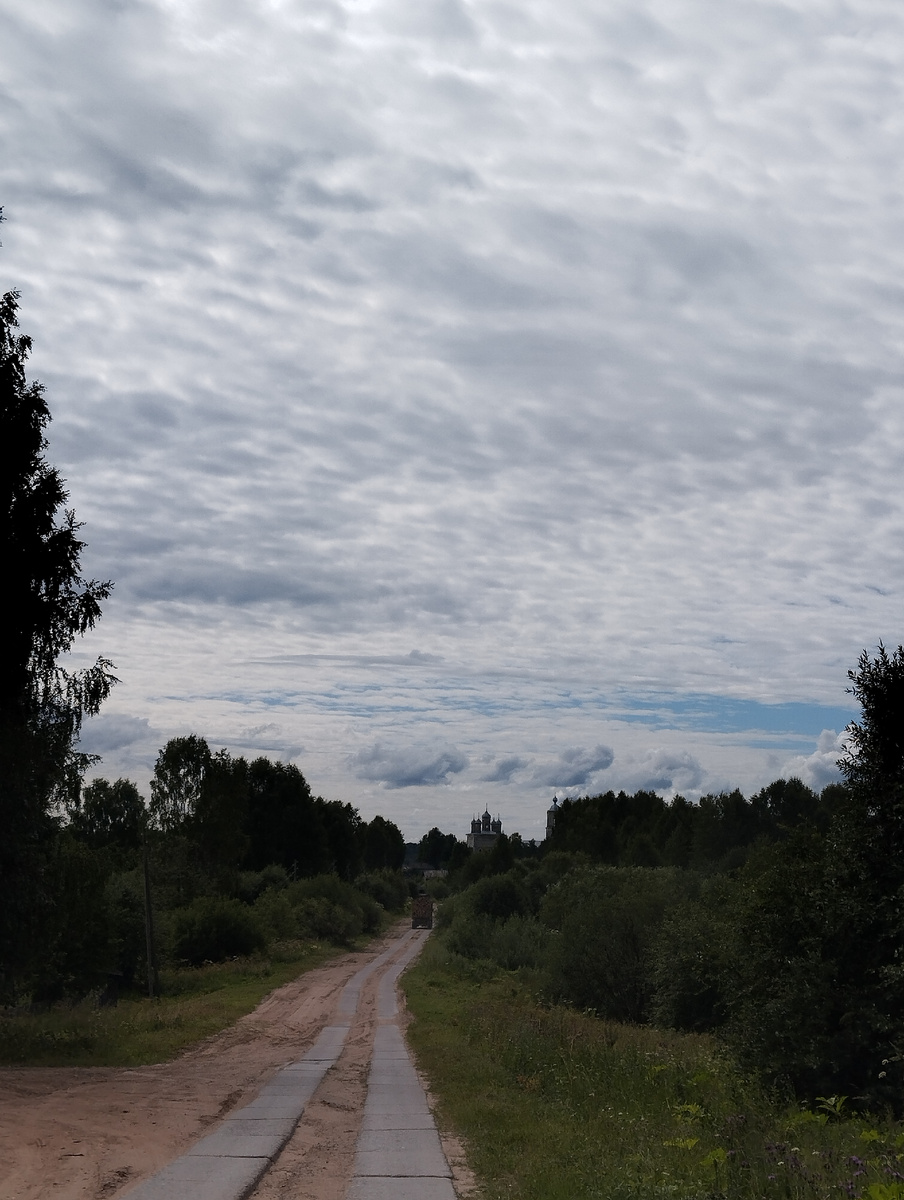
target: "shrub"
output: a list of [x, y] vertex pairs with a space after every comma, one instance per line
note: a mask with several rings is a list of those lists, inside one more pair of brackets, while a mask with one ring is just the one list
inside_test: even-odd
[[701, 1032], [715, 1029], [723, 1025], [728, 1016], [728, 996], [734, 974], [731, 969], [733, 933], [731, 903], [738, 885], [724, 877], [717, 877], [706, 882], [700, 900], [688, 900], [666, 915], [653, 941], [651, 961], [653, 991], [649, 1015], [654, 1024], [689, 1032]]
[[387, 911], [400, 911], [404, 908], [409, 896], [407, 883], [399, 872], [384, 870], [360, 875], [355, 881], [355, 888], [378, 903]]
[[530, 901], [526, 890], [520, 880], [509, 874], [489, 876], [474, 884], [462, 897], [462, 909], [469, 909], [475, 915], [484, 915], [494, 920], [506, 920], [511, 917], [526, 915], [530, 910]]
[[172, 914], [172, 944], [174, 957], [196, 966], [206, 961], [221, 961], [232, 956], [249, 954], [265, 946], [265, 936], [254, 911], [237, 900], [217, 897], [202, 897]]
[[106, 892], [110, 926], [111, 969], [119, 974], [123, 987], [132, 987], [140, 975], [146, 972], [146, 946], [144, 884], [142, 871], [138, 869], [111, 877], [107, 885]]
[[574, 871], [549, 890], [540, 909], [542, 922], [557, 934], [551, 941], [547, 978], [548, 989], [553, 996], [615, 1020], [641, 1023], [647, 1018], [653, 991], [652, 948], [659, 927], [668, 908], [699, 888], [698, 878], [678, 869], [601, 867]]
[[280, 890], [285, 889], [289, 883], [289, 877], [284, 867], [278, 864], [272, 864], [259, 871], [243, 871], [238, 873], [235, 890], [238, 898], [248, 903], [254, 903], [267, 889]]
[[360, 910], [353, 910], [333, 903], [324, 897], [308, 897], [300, 899], [294, 909], [296, 920], [297, 936], [324, 940], [339, 944], [347, 944], [363, 930]]
[[378, 903], [335, 875], [321, 875], [292, 883], [286, 891], [292, 906], [299, 909], [303, 901], [317, 901], [316, 905], [303, 905], [307, 927], [318, 930], [312, 935], [343, 943], [363, 932], [371, 933], [380, 930], [383, 911]]
[[277, 890], [269, 888], [258, 897], [253, 907], [260, 924], [270, 939], [279, 940], [290, 940], [310, 935], [306, 931], [301, 929], [297, 910], [293, 907], [285, 890]]
[[[450, 929], [448, 945], [456, 953], [471, 959], [488, 958], [509, 969], [527, 965], [537, 965], [539, 948], [548, 940], [545, 929], [537, 939], [538, 925], [530, 916], [530, 898], [517, 871], [502, 875], [490, 875], [478, 881], [458, 896], [449, 899], [440, 907], [439, 924]], [[532, 934], [536, 940], [533, 946], [527, 945]]]

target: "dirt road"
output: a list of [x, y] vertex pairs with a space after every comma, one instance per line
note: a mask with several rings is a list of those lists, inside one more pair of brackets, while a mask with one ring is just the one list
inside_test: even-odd
[[[406, 929], [402, 924], [364, 952], [348, 954], [274, 991], [256, 1010], [222, 1033], [197, 1045], [173, 1062], [138, 1069], [0, 1068], [0, 1200], [106, 1200], [121, 1195], [186, 1150], [229, 1110], [246, 1103], [278, 1068], [301, 1056], [333, 1014], [342, 988], [359, 969], [400, 940]], [[342, 1200], [351, 1176], [355, 1144], [360, 1125], [376, 1019], [375, 997], [381, 970], [366, 982], [341, 1056], [306, 1109], [297, 1131], [254, 1193], [254, 1200]], [[460, 1148], [450, 1142], [445, 1149], [464, 1191], [469, 1183]]]

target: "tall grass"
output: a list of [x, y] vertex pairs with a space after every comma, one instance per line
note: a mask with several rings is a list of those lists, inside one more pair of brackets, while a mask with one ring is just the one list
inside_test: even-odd
[[440, 1114], [463, 1134], [487, 1200], [516, 1196], [521, 1200], [646, 1200], [656, 1196], [676, 1200], [820, 1200], [866, 1197], [870, 1200], [904, 1200], [904, 1132], [888, 1119], [846, 1117], [846, 1100], [827, 1096], [811, 1111], [792, 1106], [742, 1075], [708, 1036], [675, 1033], [599, 1020], [561, 1006], [542, 1005], [533, 994], [530, 978], [456, 956], [435, 936], [404, 982], [414, 1020], [410, 1032], [418, 1060], [440, 1100]]

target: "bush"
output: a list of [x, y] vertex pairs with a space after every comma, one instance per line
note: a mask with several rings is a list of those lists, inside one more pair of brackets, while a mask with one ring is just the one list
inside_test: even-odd
[[701, 899], [685, 901], [666, 915], [652, 944], [652, 975], [653, 993], [650, 1008], [651, 1022], [659, 1026], [690, 1032], [711, 1031], [723, 1025], [728, 1017], [728, 999], [735, 977], [731, 964], [734, 943], [731, 904], [738, 885], [724, 877], [717, 877], [705, 883]]
[[296, 920], [297, 936], [323, 940], [342, 945], [348, 944], [356, 936], [362, 932], [362, 915], [360, 910], [347, 908], [333, 903], [324, 897], [309, 897], [300, 899], [294, 909]]
[[522, 966], [537, 966], [548, 941], [547, 934], [532, 917], [530, 896], [520, 878], [520, 872], [513, 871], [503, 875], [491, 875], [481, 879], [456, 897], [448, 899], [440, 908], [439, 924], [450, 928], [448, 946], [456, 953], [471, 959], [487, 958], [508, 969], [515, 969]]
[[[315, 932], [309, 935], [345, 943], [363, 932], [372, 933], [380, 929], [382, 921], [382, 909], [378, 903], [335, 875], [321, 875], [292, 883], [286, 893], [294, 908], [303, 910], [307, 927]], [[309, 900], [314, 903], [302, 905]]]
[[513, 916], [523, 916], [530, 912], [530, 901], [527, 891], [519, 879], [510, 874], [489, 876], [475, 883], [462, 897], [461, 909], [469, 909], [475, 915], [484, 915], [494, 920], [504, 921]]
[[385, 911], [402, 911], [409, 897], [407, 883], [399, 872], [384, 870], [360, 875], [355, 881], [355, 888], [381, 905]]
[[269, 940], [279, 940], [286, 941], [311, 936], [307, 929], [302, 929], [297, 910], [292, 906], [286, 891], [269, 888], [259, 896], [252, 909]]
[[242, 871], [238, 873], [235, 890], [238, 898], [247, 903], [254, 903], [267, 889], [284, 890], [289, 884], [289, 877], [284, 867], [278, 864], [272, 864], [259, 871]]
[[146, 941], [144, 887], [143, 871], [139, 869], [113, 876], [107, 884], [106, 893], [110, 925], [111, 971], [118, 973], [123, 987], [130, 988], [146, 973]]
[[547, 892], [541, 907], [541, 921], [556, 933], [551, 942], [547, 978], [548, 991], [555, 997], [614, 1020], [641, 1023], [647, 1019], [653, 992], [652, 949], [666, 910], [700, 887], [697, 877], [679, 869], [598, 867], [571, 872]]
[[516, 970], [521, 968], [540, 969], [545, 965], [550, 941], [550, 933], [535, 917], [515, 915], [507, 920], [493, 924], [487, 948], [487, 956], [506, 970]]
[[196, 966], [206, 961], [216, 962], [238, 955], [246, 955], [264, 947], [266, 938], [254, 911], [237, 900], [217, 897], [202, 897], [172, 914], [172, 947], [175, 958]]

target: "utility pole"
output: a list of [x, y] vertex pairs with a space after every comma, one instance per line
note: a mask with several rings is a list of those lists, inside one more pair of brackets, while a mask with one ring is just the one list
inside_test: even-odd
[[149, 860], [147, 842], [145, 840], [143, 850], [145, 917], [148, 996], [153, 999], [159, 990], [157, 975], [153, 915], [149, 870]]

